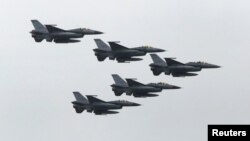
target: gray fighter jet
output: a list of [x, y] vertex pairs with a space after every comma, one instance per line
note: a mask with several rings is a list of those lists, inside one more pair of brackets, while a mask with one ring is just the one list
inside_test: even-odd
[[134, 97], [150, 97], [159, 96], [156, 94], [151, 94], [151, 92], [160, 92], [164, 89], [180, 89], [180, 87], [172, 85], [165, 83], [159, 82], [161, 83], [155, 83], [143, 84], [132, 79], [126, 79], [126, 81], [122, 79], [119, 75], [115, 74], [112, 74], [113, 79], [115, 82], [116, 83], [111, 85], [112, 89], [117, 97], [125, 93], [128, 95], [132, 95], [132, 93]]
[[74, 96], [76, 100], [72, 102], [73, 106], [74, 110], [75, 108], [76, 113], [81, 113], [85, 110], [88, 112], [92, 113], [93, 112], [97, 115], [113, 114], [120, 113], [116, 111], [112, 111], [110, 110], [115, 110], [122, 109], [123, 106], [140, 106], [140, 104], [135, 103], [123, 100], [109, 101], [109, 102], [101, 100], [95, 97], [96, 96], [86, 95], [87, 99], [79, 92], [73, 92]]
[[200, 71], [204, 68], [217, 68], [221, 67], [213, 64], [212, 64], [201, 62], [190, 62], [185, 64], [174, 60], [176, 58], [165, 58], [165, 61], [155, 54], [150, 54], [151, 57], [153, 61], [154, 62], [149, 65], [150, 66], [152, 71], [155, 76], [159, 75], [163, 72], [167, 75], [173, 74], [171, 75], [174, 77], [181, 77], [190, 76], [194, 76], [198, 75], [195, 73], [191, 73], [194, 72]]
[[110, 46], [109, 46], [100, 39], [94, 39], [95, 42], [98, 48], [93, 49], [94, 52], [97, 57], [98, 61], [104, 61], [107, 57], [111, 60], [117, 59], [117, 62], [121, 63], [133, 61], [138, 61], [143, 60], [140, 58], [133, 58], [136, 56], [143, 56], [147, 54], [148, 53], [163, 52], [166, 50], [151, 47], [149, 46], [143, 46], [131, 48], [128, 48], [121, 45], [116, 42], [108, 42]]
[[80, 42], [80, 40], [74, 40], [77, 38], [81, 38], [85, 35], [103, 34], [102, 32], [89, 29], [85, 28], [80, 28], [68, 30], [61, 29], [57, 27], [54, 27], [57, 25], [45, 25], [41, 24], [38, 20], [31, 20], [32, 23], [35, 29], [30, 32], [32, 36], [36, 42], [40, 42], [46, 39], [46, 41], [50, 42], [54, 41], [56, 43], [71, 43]]

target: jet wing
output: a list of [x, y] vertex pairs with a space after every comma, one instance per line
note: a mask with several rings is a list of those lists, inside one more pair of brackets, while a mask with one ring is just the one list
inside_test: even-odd
[[145, 86], [145, 85], [132, 79], [126, 79], [127, 82], [129, 86]]
[[133, 96], [136, 97], [142, 98], [149, 97], [154, 97], [159, 96], [157, 94], [143, 93], [133, 93]]
[[108, 42], [110, 46], [113, 51], [125, 50], [129, 50], [129, 48], [128, 48], [116, 43], [117, 42]]
[[122, 55], [118, 56], [117, 55], [116, 59], [118, 62], [122, 62], [131, 61], [139, 61], [143, 59], [141, 58], [132, 58], [131, 55], [127, 56], [129, 55], [125, 56], [127, 55], [120, 56]]
[[93, 112], [97, 115], [102, 115], [111, 114], [115, 114], [120, 113], [116, 111], [102, 110], [96, 110]]
[[174, 65], [186, 65], [182, 63], [175, 60], [171, 58], [165, 58], [165, 60], [169, 66]]
[[106, 102], [95, 97], [90, 95], [88, 95], [86, 96], [89, 102], [92, 103], [97, 102], [106, 103]]
[[199, 75], [195, 73], [181, 72], [172, 72], [172, 76], [175, 77], [183, 77], [190, 76], [194, 76]]
[[45, 25], [48, 30], [50, 33], [53, 32], [67, 32], [65, 30], [58, 28], [52, 25]]

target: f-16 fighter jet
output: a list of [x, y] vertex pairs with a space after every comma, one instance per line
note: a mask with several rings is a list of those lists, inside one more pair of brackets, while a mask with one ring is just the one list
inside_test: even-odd
[[92, 113], [93, 112], [97, 115], [113, 114], [120, 113], [116, 111], [110, 111], [113, 110], [122, 109], [123, 106], [140, 106], [140, 104], [135, 103], [123, 100], [109, 101], [104, 101], [97, 98], [95, 96], [87, 95], [87, 99], [79, 92], [73, 92], [74, 96], [76, 100], [72, 102], [73, 106], [74, 110], [75, 108], [76, 113], [81, 113], [85, 110], [88, 112]]
[[215, 65], [207, 63], [199, 62], [190, 62], [185, 64], [177, 61], [172, 58], [165, 58], [165, 61], [155, 54], [150, 54], [151, 57], [153, 61], [154, 62], [149, 65], [150, 66], [152, 71], [155, 76], [159, 75], [163, 72], [167, 75], [173, 74], [171, 75], [174, 77], [180, 77], [191, 76], [195, 76], [198, 74], [194, 73], [190, 73], [200, 71], [204, 68], [219, 68], [220, 66]]
[[41, 24], [38, 20], [31, 20], [32, 23], [35, 29], [30, 32], [32, 35], [32, 36], [36, 42], [40, 42], [46, 39], [46, 41], [50, 42], [54, 41], [56, 43], [71, 43], [80, 42], [80, 40], [75, 40], [75, 38], [81, 38], [85, 35], [103, 34], [102, 32], [89, 29], [85, 28], [80, 28], [68, 30], [61, 29], [57, 27], [54, 27], [57, 25], [45, 25]]
[[143, 46], [131, 48], [128, 48], [119, 44], [116, 42], [108, 42], [109, 44], [109, 46], [100, 39], [94, 39], [95, 42], [98, 48], [94, 49], [95, 54], [97, 57], [98, 61], [104, 61], [107, 57], [111, 60], [115, 60], [115, 59], [120, 63], [128, 62], [133, 61], [139, 61], [143, 59], [141, 58], [134, 58], [132, 57], [139, 56], [144, 56], [148, 53], [163, 52], [166, 50], [151, 47], [149, 46]]
[[126, 81], [122, 79], [119, 75], [115, 74], [112, 74], [113, 79], [115, 82], [116, 83], [111, 85], [112, 89], [117, 97], [125, 93], [128, 95], [132, 95], [132, 93], [134, 97], [150, 97], [159, 96], [155, 94], [151, 94], [151, 92], [160, 92], [164, 89], [179, 89], [180, 87], [172, 85], [165, 83], [155, 83], [143, 84], [132, 79], [126, 79]]

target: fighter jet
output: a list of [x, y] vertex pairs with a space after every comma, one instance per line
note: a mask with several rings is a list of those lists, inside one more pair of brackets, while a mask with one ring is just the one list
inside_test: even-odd
[[163, 52], [166, 50], [151, 47], [149, 46], [143, 46], [131, 48], [128, 48], [119, 44], [117, 43], [119, 42], [108, 42], [109, 44], [109, 46], [104, 42], [100, 39], [94, 39], [95, 42], [98, 48], [93, 49], [94, 52], [97, 57], [98, 61], [104, 61], [107, 57], [111, 60], [115, 60], [116, 59], [118, 63], [121, 63], [133, 61], [139, 61], [143, 59], [141, 58], [133, 58], [136, 56], [144, 56], [148, 53]]
[[155, 83], [143, 84], [132, 79], [126, 79], [126, 81], [122, 79], [119, 75], [115, 74], [112, 74], [113, 79], [115, 82], [116, 83], [111, 85], [112, 89], [114, 92], [116, 96], [120, 96], [124, 93], [128, 94], [126, 95], [132, 95], [132, 93], [134, 97], [152, 97], [159, 96], [156, 94], [151, 94], [151, 92], [160, 92], [164, 89], [180, 89], [180, 87], [172, 85], [165, 83], [159, 82], [161, 83]]
[[154, 62], [149, 65], [150, 66], [152, 71], [155, 76], [159, 75], [163, 72], [167, 75], [173, 74], [171, 75], [174, 77], [181, 77], [190, 76], [194, 76], [198, 75], [195, 73], [190, 73], [200, 71], [204, 68], [217, 68], [221, 67], [213, 64], [212, 64], [200, 62], [196, 62], [182, 63], [175, 60], [174, 59], [176, 58], [165, 58], [165, 61], [155, 54], [150, 54], [151, 57], [153, 61]]
[[113, 114], [120, 113], [116, 111], [112, 111], [110, 110], [115, 110], [122, 109], [123, 106], [140, 106], [140, 104], [135, 103], [123, 100], [109, 101], [104, 101], [97, 98], [95, 96], [87, 95], [87, 99], [79, 92], [73, 92], [74, 96], [76, 100], [72, 102], [73, 106], [74, 110], [75, 108], [76, 113], [81, 113], [85, 110], [90, 113], [95, 113], [96, 115], [100, 115]]
[[42, 42], [45, 38], [47, 42], [51, 42], [53, 41], [56, 43], [71, 43], [80, 42], [80, 40], [74, 40], [77, 38], [81, 38], [85, 35], [103, 34], [103, 32], [93, 30], [85, 28], [80, 28], [68, 30], [61, 29], [57, 27], [54, 27], [57, 25], [45, 25], [41, 24], [38, 20], [31, 20], [32, 23], [35, 29], [30, 32], [32, 36], [36, 42]]

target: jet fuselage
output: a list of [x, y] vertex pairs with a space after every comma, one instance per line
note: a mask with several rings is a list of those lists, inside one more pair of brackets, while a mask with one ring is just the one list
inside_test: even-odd
[[141, 93], [156, 92], [160, 92], [163, 90], [160, 88], [155, 87], [144, 85], [146, 86], [131, 86], [129, 87], [129, 91], [133, 93]]
[[120, 109], [123, 107], [120, 105], [118, 105], [110, 103], [102, 103], [97, 102], [89, 104], [93, 107], [93, 110], [109, 110]]
[[90, 103], [82, 103], [77, 101], [73, 101], [72, 103], [74, 106], [75, 107], [82, 109], [87, 109], [88, 112], [96, 111], [101, 110], [110, 110], [121, 109], [122, 107], [122, 105], [117, 105], [119, 104], [104, 102], [106, 103], [102, 102], [104, 103], [100, 102]]
[[202, 70], [201, 69], [201, 67], [197, 67], [186, 65], [174, 65], [172, 66], [168, 66], [167, 69], [168, 69], [172, 72], [194, 72]]
[[120, 57], [127, 56], [125, 57], [139, 56], [144, 56], [146, 53], [142, 51], [127, 49], [129, 50], [123, 50], [115, 51], [111, 51], [112, 55], [113, 53], [115, 57]]
[[53, 33], [49, 33], [49, 35], [50, 37], [55, 39], [60, 38], [82, 38], [83, 36], [83, 34], [76, 33], [70, 32], [51, 32]]
[[151, 70], [156, 70], [161, 72], [165, 72], [167, 74], [178, 72], [194, 72], [201, 71], [201, 67], [197, 67], [188, 65], [171, 65], [173, 66], [161, 65], [152, 63], [150, 64]]

